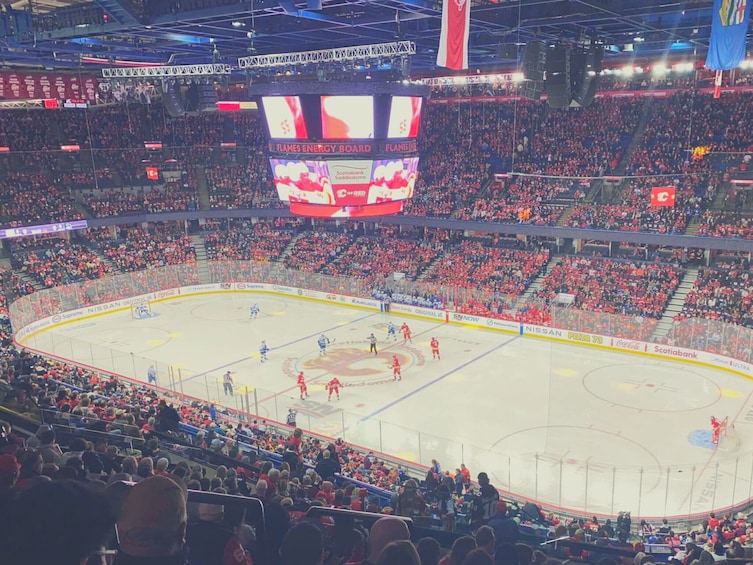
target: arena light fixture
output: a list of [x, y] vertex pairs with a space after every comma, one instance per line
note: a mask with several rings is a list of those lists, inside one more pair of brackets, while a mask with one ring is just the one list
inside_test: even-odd
[[402, 57], [414, 55], [416, 51], [415, 43], [408, 41], [395, 42], [329, 49], [265, 55], [256, 55], [239, 58], [238, 63], [240, 69], [255, 70], [282, 67], [288, 68], [298, 66], [315, 64], [338, 63], [371, 60], [377, 63], [381, 57]]

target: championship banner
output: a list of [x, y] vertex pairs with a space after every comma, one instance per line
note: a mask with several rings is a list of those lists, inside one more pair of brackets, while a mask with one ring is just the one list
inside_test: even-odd
[[96, 101], [97, 79], [93, 76], [82, 76], [58, 73], [34, 72], [0, 72], [0, 99], [46, 99], [67, 100], [71, 99], [92, 102]]
[[470, 23], [470, 0], [443, 0], [441, 32], [436, 65], [454, 70], [468, 69], [468, 47]]
[[670, 186], [668, 187], [652, 187], [650, 205], [657, 207], [675, 207], [676, 190], [674, 186]]
[[750, 14], [750, 0], [715, 0], [712, 12], [712, 25], [710, 43], [705, 64], [706, 68], [720, 71], [734, 69], [744, 60], [746, 52], [746, 35]]

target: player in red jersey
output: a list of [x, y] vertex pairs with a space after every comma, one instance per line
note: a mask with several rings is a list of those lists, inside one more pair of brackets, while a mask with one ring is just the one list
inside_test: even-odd
[[401, 366], [398, 357], [395, 355], [393, 355], [391, 368], [393, 369], [393, 380], [401, 380]]
[[401, 325], [400, 330], [403, 335], [403, 340], [404, 344], [409, 341], [412, 345], [412, 337], [411, 330], [408, 325], [405, 322]]
[[306, 385], [303, 371], [298, 373], [297, 382], [297, 386], [299, 387], [300, 395], [300, 399], [304, 399], [304, 396], [307, 397], [309, 396], [307, 390], [307, 385]]
[[441, 360], [439, 349], [439, 342], [436, 337], [432, 337], [430, 343], [431, 350], [433, 359]]
[[339, 389], [342, 385], [342, 384], [337, 377], [335, 377], [329, 381], [327, 385], [328, 391], [329, 392], [328, 397], [329, 402], [333, 393], [337, 394], [336, 395], [338, 400], [340, 399], [339, 393]]

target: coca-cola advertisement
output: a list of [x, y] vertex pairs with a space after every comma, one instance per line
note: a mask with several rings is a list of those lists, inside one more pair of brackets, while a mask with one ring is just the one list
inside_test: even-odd
[[82, 99], [92, 102], [96, 100], [97, 79], [93, 76], [84, 76], [42, 72], [0, 72], [0, 99], [26, 100], [31, 99]]

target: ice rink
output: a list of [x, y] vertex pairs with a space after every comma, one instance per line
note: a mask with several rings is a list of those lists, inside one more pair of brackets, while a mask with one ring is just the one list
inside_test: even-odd
[[[158, 385], [235, 408], [247, 406], [260, 417], [283, 422], [289, 408], [297, 408], [299, 427], [427, 465], [433, 458], [452, 471], [464, 461], [473, 474], [486, 470], [495, 486], [551, 506], [607, 515], [629, 509], [636, 516], [684, 516], [729, 506], [752, 497], [753, 457], [748, 439], [753, 423], [753, 382], [739, 376], [699, 366], [546, 341], [479, 329], [265, 294], [222, 293], [185, 297], [152, 304], [153, 318], [132, 319], [128, 311], [109, 314], [39, 333], [26, 342], [34, 348], [143, 380], [151, 363], [158, 367]], [[734, 422], [741, 443], [738, 449], [717, 449], [709, 442], [709, 417], [714, 415]], [[387, 340], [386, 324], [389, 319], [399, 327], [406, 320], [413, 332], [413, 344]], [[335, 375], [344, 383], [340, 400], [329, 401], [323, 385]], [[221, 376], [227, 369], [233, 371], [235, 396], [222, 395]], [[303, 369], [311, 397], [300, 401], [295, 378]], [[388, 366], [394, 354], [401, 360], [403, 379], [396, 383]], [[320, 357], [316, 339], [324, 332], [332, 341], [326, 356]], [[428, 346], [432, 336], [440, 340], [442, 360], [433, 360]], [[373, 332], [378, 338], [379, 355], [369, 354], [367, 337]], [[262, 363], [258, 351], [262, 339], [270, 346], [269, 360]], [[262, 311], [256, 320], [249, 319], [249, 307], [256, 300]]]

